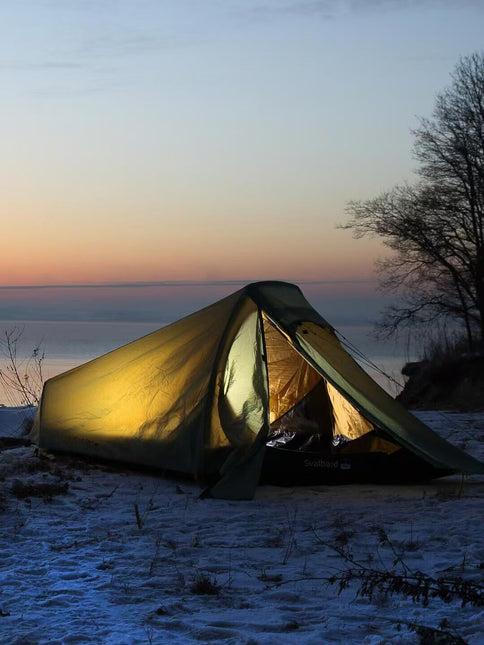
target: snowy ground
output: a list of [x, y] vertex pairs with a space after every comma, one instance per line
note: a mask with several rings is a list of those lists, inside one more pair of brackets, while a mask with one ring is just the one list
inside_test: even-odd
[[[254, 501], [234, 502], [199, 498], [199, 489], [194, 483], [108, 467], [66, 457], [39, 459], [33, 446], [16, 446], [0, 438], [0, 641], [1, 645], [74, 644], [90, 643], [116, 645], [169, 643], [173, 645], [197, 643], [263, 645], [346, 643], [351, 644], [469, 643], [475, 645], [484, 643], [484, 610], [455, 598], [448, 603], [431, 597], [426, 606], [398, 592], [389, 596], [376, 587], [372, 599], [359, 592], [361, 584], [356, 576], [365, 567], [377, 570], [402, 570], [395, 562], [399, 556], [413, 572], [419, 570], [437, 578], [460, 578], [481, 586], [484, 575], [484, 538], [482, 529], [484, 477], [468, 478], [461, 492], [458, 476], [423, 485], [403, 486], [364, 485], [294, 488], [260, 487]], [[419, 413], [422, 418], [451, 441], [483, 460], [484, 456], [484, 414]], [[20, 437], [24, 409], [0, 408], [0, 437]], [[327, 579], [353, 568], [348, 587], [338, 596], [338, 583], [330, 584]], [[447, 633], [447, 641], [442, 634], [414, 631], [420, 625]], [[356, 567], [341, 554], [350, 552], [360, 564]], [[381, 540], [384, 531], [392, 544]]]

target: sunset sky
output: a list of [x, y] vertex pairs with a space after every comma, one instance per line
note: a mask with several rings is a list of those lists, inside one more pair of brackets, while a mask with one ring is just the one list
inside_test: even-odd
[[417, 117], [431, 115], [435, 94], [447, 85], [458, 57], [483, 49], [484, 0], [22, 0], [0, 3], [0, 160], [0, 209], [2, 225], [0, 285], [49, 285], [184, 280], [201, 281], [279, 279], [294, 281], [355, 281], [372, 279], [374, 259], [382, 252], [377, 241], [354, 241], [350, 232], [335, 228], [345, 220], [344, 208], [348, 200], [370, 198], [404, 180], [412, 180], [411, 128], [418, 125]]

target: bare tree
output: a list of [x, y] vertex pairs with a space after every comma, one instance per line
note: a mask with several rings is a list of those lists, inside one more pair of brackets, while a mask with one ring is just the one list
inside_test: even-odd
[[397, 186], [373, 200], [349, 202], [347, 210], [351, 218], [342, 228], [353, 229], [355, 237], [370, 235], [379, 236], [392, 253], [378, 264], [382, 288], [400, 295], [400, 301], [386, 310], [380, 322], [380, 330], [390, 334], [403, 327], [417, 324], [452, 321], [461, 325], [465, 332], [469, 346], [484, 345], [484, 53], [476, 53], [460, 60], [451, 76], [452, 84], [437, 96], [432, 118], [420, 120], [420, 126], [414, 131], [414, 155], [419, 163], [417, 183]]

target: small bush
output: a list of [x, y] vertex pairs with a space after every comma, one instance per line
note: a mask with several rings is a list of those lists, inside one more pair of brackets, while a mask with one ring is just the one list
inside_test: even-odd
[[471, 352], [468, 339], [463, 335], [457, 332], [448, 332], [442, 331], [427, 341], [423, 349], [423, 360], [433, 363], [444, 363], [467, 356], [471, 354], [479, 354], [481, 348], [475, 347]]
[[413, 409], [454, 409], [464, 411], [478, 411], [484, 409], [484, 399], [482, 395], [484, 384], [484, 355], [463, 355], [446, 358], [442, 357], [433, 361], [424, 361], [417, 363], [409, 363], [402, 369], [402, 373], [409, 377], [402, 392], [396, 398], [406, 406]]
[[221, 586], [217, 581], [216, 577], [202, 572], [198, 572], [193, 583], [190, 588], [193, 593], [199, 595], [219, 595], [221, 591]]
[[41, 397], [44, 381], [43, 367], [45, 356], [40, 344], [35, 347], [27, 358], [20, 357], [19, 353], [23, 332], [22, 328], [14, 327], [4, 332], [4, 339], [0, 338], [0, 353], [4, 358], [6, 365], [4, 369], [0, 369], [0, 382], [8, 399], [9, 405], [34, 406], [38, 405]]

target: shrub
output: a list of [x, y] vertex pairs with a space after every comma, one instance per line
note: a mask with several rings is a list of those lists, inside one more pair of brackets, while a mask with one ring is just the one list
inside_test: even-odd
[[198, 572], [193, 583], [190, 588], [192, 592], [198, 595], [219, 595], [221, 591], [221, 587], [217, 580], [215, 576], [210, 576], [209, 574], [202, 572]]

